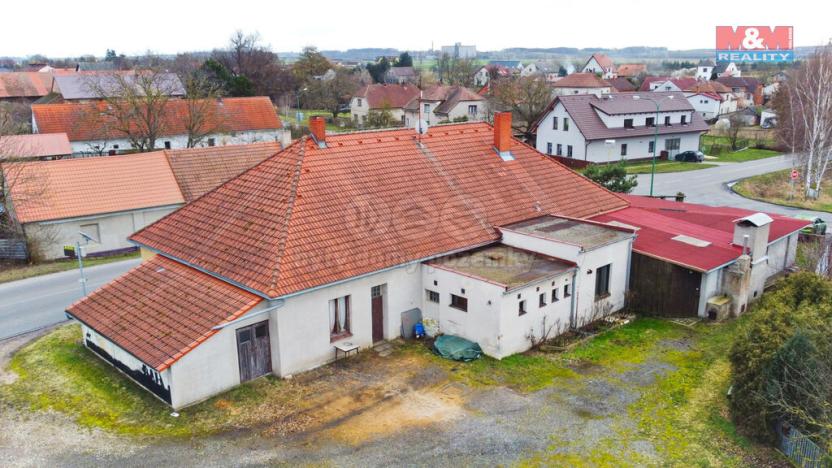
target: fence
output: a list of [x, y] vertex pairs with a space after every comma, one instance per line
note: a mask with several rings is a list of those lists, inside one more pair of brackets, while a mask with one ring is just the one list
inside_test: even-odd
[[781, 423], [779, 433], [779, 447], [782, 452], [799, 467], [808, 468], [827, 468], [832, 467], [832, 455], [826, 452], [814, 442], [794, 428], [793, 429]]
[[5, 260], [25, 260], [28, 258], [26, 246], [26, 241], [23, 239], [0, 239], [0, 259]]

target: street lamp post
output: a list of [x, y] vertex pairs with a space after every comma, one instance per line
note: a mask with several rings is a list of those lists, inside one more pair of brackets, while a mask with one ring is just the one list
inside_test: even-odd
[[[83, 255], [80, 238], [76, 243], [76, 256], [78, 260], [80, 276], [79, 282], [81, 283], [82, 287], [83, 296], [87, 296], [87, 282], [84, 271], [83, 264]], [[97, 242], [99, 241], [83, 232], [79, 232], [80, 237], [84, 239], [86, 246], [90, 241]]]
[[673, 95], [667, 96], [660, 99], [655, 99], [650, 97], [644, 98], [636, 94], [632, 99], [637, 100], [644, 99], [651, 102], [655, 105], [656, 109], [654, 124], [654, 134], [652, 158], [651, 170], [650, 187], [649, 196], [652, 197], [654, 193], [654, 182], [656, 166], [656, 156], [658, 149], [658, 135], [659, 115], [660, 105], [663, 100], [668, 99], [672, 100], [674, 97]]

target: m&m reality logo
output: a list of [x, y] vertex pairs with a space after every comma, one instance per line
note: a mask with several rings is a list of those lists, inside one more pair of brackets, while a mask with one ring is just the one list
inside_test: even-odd
[[767, 26], [716, 26], [716, 62], [790, 62], [794, 60], [793, 39], [793, 26], [777, 26], [773, 27]]

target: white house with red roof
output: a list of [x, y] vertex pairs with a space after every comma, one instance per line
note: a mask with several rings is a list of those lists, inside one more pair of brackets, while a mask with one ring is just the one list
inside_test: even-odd
[[[709, 128], [682, 93], [644, 92], [606, 94], [599, 97], [593, 94], [556, 96], [532, 128], [536, 135], [536, 149], [545, 154], [598, 163], [647, 158], [664, 155], [670, 158], [683, 151], [699, 149], [699, 136]], [[658, 147], [654, 149], [654, 139], [658, 132]]]
[[352, 117], [356, 125], [363, 126], [371, 112], [389, 112], [395, 121], [405, 124], [405, 107], [410, 101], [418, 96], [420, 90], [417, 86], [410, 84], [370, 84], [362, 87], [354, 93], [350, 101], [350, 109]]
[[[532, 340], [577, 327], [621, 309], [626, 304], [634, 242], [639, 240], [640, 225], [604, 218], [632, 208], [632, 200], [606, 190], [511, 137], [511, 113], [497, 113], [493, 127], [483, 122], [435, 126], [420, 136], [410, 128], [327, 135], [322, 117], [310, 121], [312, 137], [300, 140], [260, 164], [130, 237], [145, 252], [145, 263], [69, 307], [66, 314], [81, 323], [85, 345], [174, 408], [186, 406], [268, 373], [284, 377], [334, 361], [340, 354], [409, 334], [414, 321], [422, 320], [430, 334], [453, 334], [478, 342], [486, 354], [499, 358], [528, 349]], [[720, 243], [712, 256], [738, 248]], [[743, 261], [741, 253], [725, 263]]]
[[595, 73], [574, 73], [562, 78], [550, 85], [554, 95], [568, 95], [593, 94], [599, 97], [604, 94], [608, 94], [613, 91], [612, 85], [608, 82], [600, 78]]
[[477, 121], [484, 120], [488, 115], [488, 108], [486, 99], [474, 91], [459, 85], [450, 86], [444, 85], [434, 85], [426, 88], [418, 95], [410, 100], [405, 106], [405, 127], [416, 128], [421, 120], [429, 125], [462, 121]]
[[604, 54], [598, 53], [593, 53], [580, 71], [587, 73], [600, 74], [601, 78], [605, 79], [609, 79], [617, 77], [617, 68], [611, 58]]

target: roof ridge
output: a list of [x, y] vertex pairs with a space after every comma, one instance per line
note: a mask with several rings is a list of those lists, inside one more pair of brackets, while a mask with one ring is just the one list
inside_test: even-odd
[[274, 267], [272, 270], [271, 279], [267, 293], [268, 295], [273, 297], [277, 295], [276, 288], [280, 273], [282, 257], [285, 252], [286, 244], [288, 236], [289, 224], [297, 197], [297, 192], [303, 165], [308, 137], [304, 135], [300, 140], [298, 155], [289, 191], [289, 196], [282, 226], [278, 235], [277, 252], [275, 252]]

